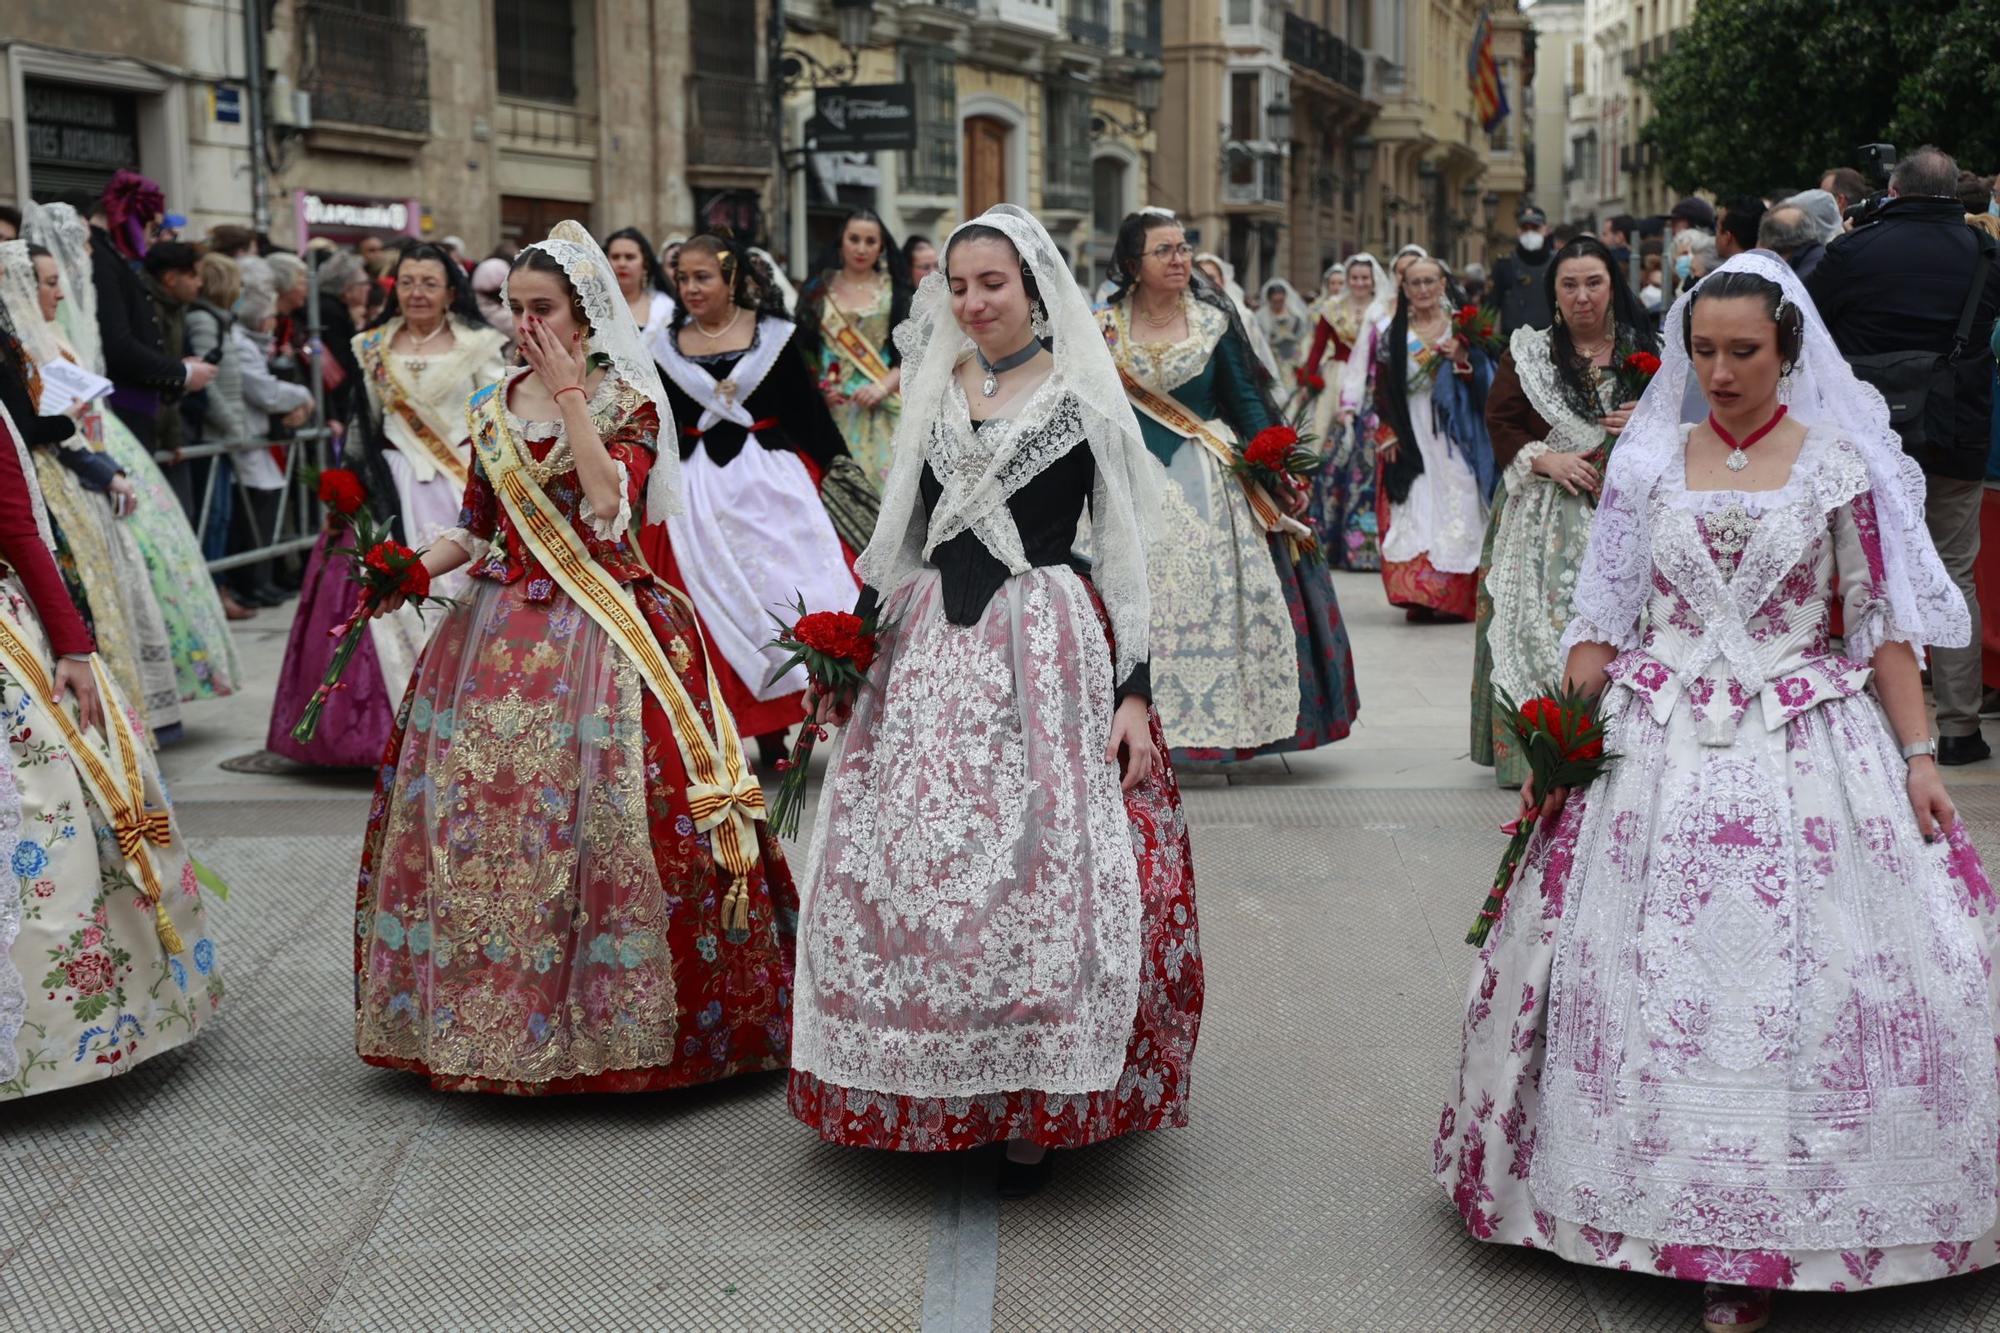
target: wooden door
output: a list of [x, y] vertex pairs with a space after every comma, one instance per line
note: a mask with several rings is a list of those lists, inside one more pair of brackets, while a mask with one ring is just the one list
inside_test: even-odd
[[523, 246], [545, 239], [555, 224], [565, 219], [575, 219], [588, 228], [591, 224], [591, 206], [587, 203], [562, 201], [523, 196], [503, 195], [501, 199], [501, 233], [503, 238]]
[[964, 121], [965, 217], [976, 217], [992, 206], [1007, 200], [1009, 183], [1006, 178], [1006, 156], [1011, 126], [995, 117], [973, 116]]

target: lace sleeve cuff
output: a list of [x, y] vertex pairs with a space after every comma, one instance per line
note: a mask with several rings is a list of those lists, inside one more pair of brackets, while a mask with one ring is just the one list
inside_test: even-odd
[[1564, 631], [1559, 647], [1559, 659], [1566, 661], [1569, 652], [1579, 643], [1602, 643], [1621, 650], [1627, 646], [1627, 635], [1610, 631], [1582, 615], [1573, 615]]
[[1533, 476], [1532, 467], [1534, 459], [1550, 451], [1547, 441], [1531, 441], [1522, 446], [1508, 465], [1503, 475], [1504, 484], [1510, 496]]
[[490, 548], [491, 542], [487, 539], [476, 536], [467, 529], [460, 527], [447, 530], [438, 534], [437, 540], [451, 542], [467, 552], [474, 564], [484, 559]]
[[1927, 658], [1921, 637], [1899, 629], [1894, 625], [1890, 604], [1884, 599], [1870, 597], [1849, 599], [1843, 608], [1843, 645], [1845, 656], [1856, 663], [1871, 664], [1880, 648], [1887, 642], [1905, 642], [1912, 647], [1921, 668]]
[[588, 496], [584, 496], [580, 503], [579, 516], [600, 540], [613, 540], [630, 527], [632, 515], [629, 468], [620, 460], [616, 465], [618, 469], [618, 490], [620, 501], [617, 512], [608, 518], [602, 518], [597, 515]]

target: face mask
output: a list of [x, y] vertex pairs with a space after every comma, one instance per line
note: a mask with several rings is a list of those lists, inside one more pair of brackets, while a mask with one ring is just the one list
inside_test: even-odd
[[2000, 200], [1989, 201], [1988, 214], [1994, 216], [2000, 216]]
[[1675, 259], [1674, 264], [1675, 272], [1682, 283], [1688, 282], [1692, 275], [1692, 260], [1690, 255], [1683, 254]]
[[1543, 233], [1536, 231], [1522, 233], [1518, 238], [1520, 246], [1526, 253], [1534, 253], [1539, 251], [1543, 248], [1546, 239]]

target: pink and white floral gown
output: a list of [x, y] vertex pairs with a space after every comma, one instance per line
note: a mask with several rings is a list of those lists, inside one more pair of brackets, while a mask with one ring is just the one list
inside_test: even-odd
[[[1677, 458], [1649, 494], [1650, 591], [1643, 634], [1610, 666], [1605, 705], [1615, 763], [1533, 848], [1470, 984], [1459, 1082], [1438, 1126], [1433, 1172], [1475, 1236], [1595, 1265], [1747, 1286], [1838, 1290], [1933, 1279], [1995, 1263], [2000, 1103], [1995, 1050], [1995, 897], [1962, 827], [1927, 845], [1905, 796], [1905, 760], [1869, 684], [1873, 654], [1888, 630], [1882, 549], [1867, 466], [1836, 430], [1814, 426], [1785, 488], [1762, 492], [1689, 492]], [[1832, 650], [1827, 621], [1836, 594], [1845, 609], [1845, 651]]]

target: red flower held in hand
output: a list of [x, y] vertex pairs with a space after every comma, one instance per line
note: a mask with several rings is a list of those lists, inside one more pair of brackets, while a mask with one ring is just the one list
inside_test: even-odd
[[414, 551], [400, 543], [392, 540], [378, 543], [368, 551], [365, 557], [365, 565], [384, 573], [396, 573], [415, 557]]
[[428, 595], [430, 589], [431, 577], [427, 568], [420, 559], [411, 563], [403, 573], [398, 590], [407, 597], [422, 597]]
[[846, 658], [853, 656], [863, 637], [864, 631], [862, 619], [852, 613], [827, 611], [807, 614], [796, 622], [793, 633], [799, 642], [816, 651], [831, 657]]
[[334, 468], [326, 470], [319, 475], [318, 498], [341, 516], [350, 516], [357, 512], [366, 501], [366, 490], [357, 475], [351, 470]]
[[1538, 730], [1554, 734], [1559, 730], [1561, 718], [1561, 706], [1555, 699], [1544, 696], [1530, 699], [1522, 703], [1519, 710], [1524, 721]]
[[1659, 357], [1649, 352], [1639, 351], [1628, 355], [1624, 363], [1627, 369], [1637, 374], [1650, 378], [1660, 370], [1662, 363]]
[[1298, 443], [1298, 433], [1290, 427], [1281, 425], [1264, 428], [1254, 436], [1245, 452], [1245, 461], [1254, 466], [1277, 472], [1285, 472], [1290, 455]]
[[1474, 304], [1468, 304], [1458, 308], [1454, 315], [1454, 322], [1460, 325], [1470, 325], [1479, 320], [1481, 312], [1480, 307]]

